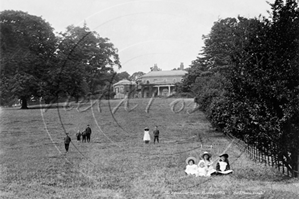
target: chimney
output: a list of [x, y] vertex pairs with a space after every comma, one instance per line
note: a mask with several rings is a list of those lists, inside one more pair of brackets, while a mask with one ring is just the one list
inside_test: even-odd
[[154, 64], [153, 71], [158, 71], [158, 67], [157, 64]]
[[182, 61], [180, 65], [180, 70], [184, 70], [184, 65]]

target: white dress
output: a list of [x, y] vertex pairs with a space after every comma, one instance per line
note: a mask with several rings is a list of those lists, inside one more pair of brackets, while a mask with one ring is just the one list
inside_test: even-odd
[[188, 175], [194, 175], [192, 174], [197, 175], [198, 171], [197, 170], [198, 168], [196, 164], [192, 164], [194, 165], [187, 165], [185, 171]]
[[226, 170], [227, 164], [226, 162], [219, 162], [216, 164], [219, 164], [219, 167], [220, 171], [217, 171], [217, 173], [222, 174], [229, 174], [233, 172], [233, 170]]
[[150, 136], [149, 131], [144, 131], [144, 134], [143, 141], [150, 141]]
[[197, 166], [197, 172], [196, 176], [206, 176], [207, 175], [206, 166], [204, 160], [200, 160], [200, 161]]
[[198, 164], [198, 171], [197, 176], [212, 176], [210, 175], [216, 171], [217, 170], [213, 169], [213, 166], [212, 166], [210, 161], [200, 160]]

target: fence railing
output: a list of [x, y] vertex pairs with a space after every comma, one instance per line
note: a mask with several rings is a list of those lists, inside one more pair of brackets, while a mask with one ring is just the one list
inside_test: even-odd
[[299, 177], [299, 172], [298, 163], [298, 159], [297, 164], [293, 164], [293, 162], [289, 156], [282, 154], [277, 153], [273, 153], [267, 148], [257, 149], [259, 148], [254, 145], [250, 145], [232, 135], [227, 133], [226, 136], [227, 136], [231, 139], [234, 139], [235, 143], [240, 149], [245, 151], [251, 159], [257, 162], [265, 164], [267, 166], [271, 166], [276, 168], [284, 174], [290, 177]]

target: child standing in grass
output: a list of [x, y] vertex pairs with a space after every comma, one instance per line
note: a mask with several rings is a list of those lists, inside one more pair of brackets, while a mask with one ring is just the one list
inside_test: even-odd
[[154, 145], [156, 140], [158, 144], [159, 142], [159, 133], [158, 126], [155, 126], [155, 130], [153, 132], [154, 140]]
[[78, 143], [81, 139], [81, 133], [79, 129], [77, 133], [76, 132], [76, 136]]
[[150, 138], [149, 129], [147, 126], [144, 130], [144, 135], [143, 139], [146, 144], [148, 144], [150, 142]]
[[66, 137], [64, 139], [66, 153], [67, 153], [69, 149], [69, 145], [71, 141], [71, 139], [68, 134], [69, 133], [66, 133]]

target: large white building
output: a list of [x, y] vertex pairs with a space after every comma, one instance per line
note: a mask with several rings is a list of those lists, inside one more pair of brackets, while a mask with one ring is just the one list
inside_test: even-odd
[[[183, 62], [178, 70], [174, 70], [162, 71], [158, 69], [157, 65], [154, 65], [153, 70], [142, 76], [137, 79], [137, 85], [128, 80], [122, 80], [113, 85], [115, 93], [116, 93], [115, 98], [123, 98], [125, 93], [129, 93], [128, 97], [141, 97], [145, 98], [155, 96], [163, 96], [167, 97], [175, 93], [175, 84], [182, 81], [183, 77], [188, 72], [184, 70]], [[120, 87], [127, 88], [126, 92], [121, 93]]]

